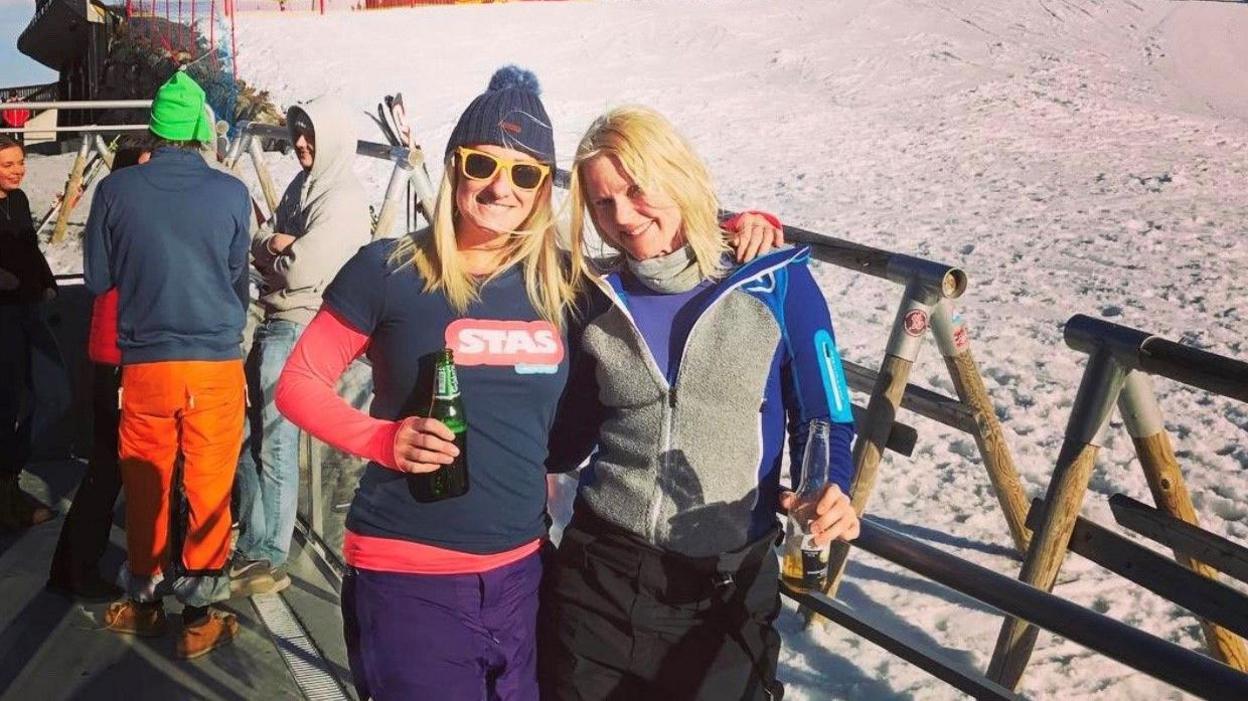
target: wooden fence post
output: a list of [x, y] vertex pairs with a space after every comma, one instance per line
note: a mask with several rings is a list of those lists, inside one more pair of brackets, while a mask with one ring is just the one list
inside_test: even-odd
[[[1182, 521], [1196, 525], [1198, 520], [1168, 434], [1165, 430], [1160, 410], [1148, 375], [1139, 371], [1132, 371], [1127, 378], [1118, 405], [1128, 432], [1131, 436], [1155, 502], [1159, 509]], [[1248, 671], [1248, 652], [1242, 639], [1230, 631], [1202, 618], [1200, 622], [1209, 650], [1217, 660], [1242, 671]], [[1195, 560], [1183, 551], [1174, 550], [1175, 559], [1183, 566], [1209, 579], [1218, 580], [1216, 569]]]
[[[858, 514], [864, 513], [875, 483], [879, 465], [886, 442], [906, 388], [910, 371], [929, 325], [930, 309], [940, 298], [917, 280], [912, 280], [905, 288], [886, 348], [886, 353], [878, 373], [875, 386], [868, 401], [866, 420], [854, 447], [853, 461], [855, 474], [851, 487], [851, 501]], [[832, 544], [825, 594], [834, 599], [849, 553], [849, 545], [839, 541]], [[807, 622], [820, 619], [808, 615]]]
[[92, 144], [92, 140], [88, 134], [82, 134], [82, 143], [78, 151], [63, 193], [61, 205], [53, 231], [50, 243], [59, 243], [65, 236], [71, 209], [70, 204], [77, 196], [78, 191], [82, 184], [85, 167]]
[[[1126, 373], [1109, 350], [1099, 349], [1090, 355], [1075, 401], [1063, 443], [1045, 499], [1045, 512], [1041, 526], [1033, 535], [1018, 579], [1048, 592], [1053, 586], [1067, 551], [1070, 537], [1077, 519], [1109, 418], [1122, 387]], [[1012, 690], [1016, 688], [1028, 663], [1038, 635], [1038, 627], [1007, 615], [1001, 629], [987, 673], [988, 677]]]
[[976, 363], [971, 352], [969, 333], [959, 315], [953, 310], [951, 301], [945, 299], [935, 306], [932, 316], [932, 330], [959, 398], [975, 415], [976, 430], [971, 431], [1003, 511], [1012, 537], [1020, 555], [1025, 554], [1032, 534], [1025, 526], [1027, 502], [1013, 458]]

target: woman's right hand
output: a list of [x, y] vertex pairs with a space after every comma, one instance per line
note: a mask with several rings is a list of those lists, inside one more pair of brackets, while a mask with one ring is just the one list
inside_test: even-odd
[[454, 445], [455, 435], [446, 426], [436, 419], [418, 417], [409, 417], [402, 420], [394, 439], [394, 454], [396, 467], [400, 472], [413, 473], [429, 473], [453, 462], [459, 454], [459, 449]]

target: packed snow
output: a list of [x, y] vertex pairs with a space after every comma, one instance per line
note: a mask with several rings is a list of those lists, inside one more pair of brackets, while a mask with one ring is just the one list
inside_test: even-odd
[[[383, 140], [366, 115], [384, 94], [403, 91], [419, 140], [437, 157], [460, 112], [499, 66], [514, 61], [540, 77], [564, 166], [592, 118], [613, 105], [641, 102], [661, 110], [686, 134], [712, 167], [724, 206], [765, 208], [800, 227], [965, 268], [971, 284], [957, 306], [970, 326], [975, 353], [1030, 498], [1044, 494], [1085, 361], [1062, 343], [1062, 323], [1074, 313], [1088, 313], [1230, 357], [1247, 358], [1248, 172], [1248, 4], [1143, 0], [898, 0], [514, 3], [368, 12], [239, 14], [237, 60], [242, 78], [271, 91], [280, 106], [332, 93], [357, 108], [360, 137]], [[887, 525], [1012, 577], [1018, 572], [1005, 522], [971, 437], [905, 412], [921, 436], [914, 458], [886, 457], [869, 511]], [[1248, 537], [1248, 406], [1158, 379], [1157, 392], [1203, 527], [1242, 543]], [[882, 627], [915, 643], [943, 647], [969, 669], [985, 670], [1001, 623], [999, 613], [868, 554], [855, 552], [838, 597]], [[786, 602], [781, 676], [792, 699], [939, 699], [960, 697], [951, 687], [843, 629], [806, 630]], [[1072, 643], [1043, 632], [1019, 691], [1037, 699], [1185, 698], [1180, 692]], [[1189, 648], [1204, 649], [1197, 620], [1183, 610], [1073, 554], [1065, 562], [1055, 593]], [[846, 359], [878, 366], [901, 291], [889, 283], [816, 263]], [[1116, 529], [1106, 499], [1118, 492], [1152, 503], [1129, 437], [1116, 417], [1092, 478], [1082, 515]], [[32, 200], [44, 207], [70, 164], [61, 157], [32, 160]], [[930, 342], [915, 365], [911, 380], [952, 395], [943, 361]], [[357, 168], [380, 204], [390, 170], [382, 162], [360, 160]], [[51, 254], [64, 273], [78, 269], [80, 253], [72, 241]], [[293, 158], [270, 156], [279, 184], [297, 169]]]

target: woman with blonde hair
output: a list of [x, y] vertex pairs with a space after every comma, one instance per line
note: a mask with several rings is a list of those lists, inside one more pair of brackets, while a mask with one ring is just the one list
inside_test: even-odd
[[[343, 552], [348, 568], [342, 590], [344, 629], [352, 674], [361, 699], [537, 699], [535, 633], [541, 565], [538, 552], [547, 531], [545, 460], [549, 432], [566, 379], [575, 333], [570, 327], [584, 265], [579, 248], [567, 253], [558, 249], [551, 202], [555, 149], [549, 120], [532, 73], [508, 66], [495, 74], [488, 89], [467, 107], [450, 137], [431, 228], [400, 239], [378, 241], [361, 248], [324, 292], [322, 307], [296, 345], [275, 389], [277, 408], [295, 424], [338, 449], [369, 459], [347, 517]], [[436, 359], [446, 347], [452, 350], [467, 422], [466, 443], [469, 489], [463, 496], [433, 502], [418, 502], [408, 488], [408, 475], [434, 472], [459, 456], [454, 434], [439, 420], [412, 415], [429, 408]], [[372, 362], [375, 395], [367, 416], [338, 399], [333, 387], [345, 368], [362, 353]]]
[[[295, 347], [276, 388], [276, 405], [290, 420], [326, 443], [369, 460], [347, 517], [343, 552], [348, 568], [342, 590], [344, 628], [352, 674], [361, 698], [386, 699], [445, 698], [536, 699], [534, 631], [541, 568], [538, 551], [547, 528], [542, 466], [548, 429], [567, 374], [565, 316], [573, 301], [577, 277], [566, 272], [556, 244], [550, 203], [555, 155], [552, 131], [532, 73], [512, 68], [500, 70], [462, 115], [445, 149], [446, 165], [430, 228], [407, 237], [367, 244], [346, 264], [325, 292], [323, 306]], [[429, 407], [435, 360], [445, 347], [453, 350], [463, 405], [467, 408], [470, 488], [463, 496], [434, 502], [417, 502], [408, 489], [408, 475], [434, 472], [458, 456], [454, 434], [438, 420], [413, 415]], [[333, 385], [352, 360], [363, 353], [372, 362], [375, 394], [368, 416], [337, 398]]]
[[707, 169], [665, 118], [648, 108], [623, 107], [599, 117], [581, 141], [574, 161], [571, 191], [573, 248], [585, 241], [587, 214], [599, 236], [617, 254], [595, 279], [609, 303], [588, 312], [553, 435], [560, 437], [546, 463], [552, 471], [573, 469], [596, 447], [591, 463], [581, 472], [574, 512], [544, 584], [541, 649], [543, 695], [550, 699], [775, 699], [783, 692], [775, 677], [780, 641], [772, 625], [779, 611], [777, 562], [772, 547], [779, 533], [776, 513], [794, 499], [780, 484], [782, 452], [788, 432], [793, 478], [798, 479], [808, 421], [831, 421], [831, 485], [819, 501], [811, 527], [818, 545], [858, 535], [858, 520], [846, 496], [851, 476], [852, 415], [825, 299], [807, 268], [807, 249], [783, 248], [740, 266], [730, 256], [716, 216], [718, 206]]

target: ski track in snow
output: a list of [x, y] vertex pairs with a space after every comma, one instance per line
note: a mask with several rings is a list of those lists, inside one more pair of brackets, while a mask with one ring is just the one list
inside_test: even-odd
[[[709, 162], [727, 206], [765, 208], [800, 227], [964, 267], [971, 283], [958, 305], [972, 332], [973, 348], [1030, 497], [1044, 494], [1085, 362], [1061, 342], [1062, 323], [1073, 313], [1091, 314], [1232, 357], [1248, 358], [1243, 270], [1248, 268], [1248, 99], [1241, 72], [1248, 63], [1248, 5], [1129, 0], [748, 2], [686, 3], [647, 1], [441, 7], [317, 16], [239, 15], [241, 76], [272, 93], [280, 105], [333, 93], [357, 109], [360, 137], [382, 140], [365, 115], [384, 94], [402, 90], [419, 139], [436, 157], [462, 109], [500, 64], [518, 62], [540, 77], [564, 166], [588, 123], [607, 107], [632, 101], [654, 106], [669, 116]], [[1018, 573], [1003, 518], [971, 438], [905, 412], [921, 436], [913, 459], [886, 458], [869, 511], [895, 528], [1012, 577]], [[1248, 407], [1159, 378], [1156, 390], [1204, 528], [1234, 539], [1248, 538]], [[905, 638], [946, 648], [969, 668], [986, 669], [1001, 621], [995, 611], [860, 551], [852, 559], [839, 598]], [[778, 625], [785, 639], [781, 673], [792, 699], [958, 699], [954, 689], [842, 629], [804, 631], [788, 602]], [[1044, 632], [1019, 691], [1036, 699], [1184, 699], [1180, 691]], [[1196, 619], [1180, 609], [1076, 556], [1066, 558], [1056, 593], [1192, 649], [1203, 645]], [[815, 263], [846, 359], [878, 365], [901, 290], [889, 283]], [[1083, 516], [1113, 526], [1106, 498], [1117, 491], [1152, 502], [1128, 435], [1115, 417], [1083, 507]], [[31, 200], [44, 207], [70, 164], [66, 156], [32, 160]], [[912, 381], [953, 395], [939, 352], [928, 343], [913, 370]], [[356, 168], [380, 203], [389, 171], [384, 164], [360, 162]], [[78, 270], [81, 250], [73, 241], [51, 253], [59, 271]], [[294, 158], [270, 157], [279, 184], [295, 173]], [[566, 520], [570, 487], [564, 482], [556, 509]]]

